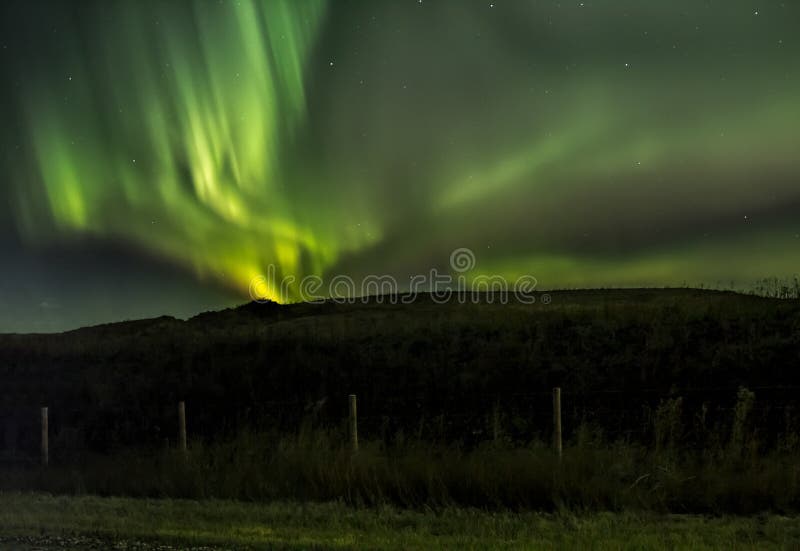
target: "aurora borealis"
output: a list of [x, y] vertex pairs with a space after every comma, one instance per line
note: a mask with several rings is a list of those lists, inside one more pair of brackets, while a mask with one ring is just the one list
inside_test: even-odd
[[474, 274], [535, 275], [543, 288], [698, 284], [746, 286], [761, 276], [788, 277], [800, 271], [800, 62], [800, 4], [785, 2], [619, 0], [602, 2], [423, 0], [368, 1], [278, 0], [129, 1], [11, 2], [2, 6], [3, 156], [1, 257], [6, 274], [0, 292], [0, 331], [49, 330], [143, 315], [186, 314], [246, 300], [249, 282], [271, 265], [289, 276], [390, 274], [401, 280], [434, 267], [446, 268], [451, 250], [467, 246], [478, 256]]

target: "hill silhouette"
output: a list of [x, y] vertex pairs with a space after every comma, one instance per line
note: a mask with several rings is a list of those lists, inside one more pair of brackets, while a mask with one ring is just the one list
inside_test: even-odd
[[210, 438], [248, 426], [266, 427], [296, 426], [313, 412], [315, 422], [336, 424], [346, 413], [346, 395], [357, 393], [366, 431], [429, 430], [436, 419], [442, 434], [472, 434], [495, 404], [501, 403], [508, 416], [520, 419], [517, 429], [521, 435], [547, 425], [548, 392], [556, 385], [564, 389], [565, 408], [575, 419], [592, 415], [613, 430], [630, 430], [643, 410], [678, 392], [692, 405], [731, 403], [739, 386], [746, 386], [776, 404], [789, 399], [792, 387], [800, 385], [800, 301], [770, 299], [727, 292], [684, 289], [550, 291], [547, 305], [540, 293], [535, 304], [498, 304], [494, 295], [482, 295], [478, 303], [437, 303], [428, 295], [419, 295], [411, 303], [390, 304], [390, 297], [374, 297], [353, 303], [290, 304], [252, 303], [221, 311], [205, 313], [185, 321], [165, 317], [96, 326], [54, 335], [0, 335], [1, 413], [21, 425], [35, 422], [34, 409], [48, 404], [54, 429], [80, 426], [83, 440], [93, 449], [156, 442], [174, 433], [174, 405], [179, 399], [188, 402], [191, 434]]

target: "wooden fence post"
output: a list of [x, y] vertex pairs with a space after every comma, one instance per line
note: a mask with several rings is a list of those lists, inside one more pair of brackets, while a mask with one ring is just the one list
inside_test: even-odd
[[46, 467], [49, 463], [49, 446], [48, 437], [49, 433], [48, 424], [48, 407], [41, 407], [41, 464]]
[[357, 418], [357, 396], [352, 394], [349, 397], [349, 433], [352, 452], [358, 452], [358, 441]]
[[492, 424], [493, 440], [496, 444], [499, 440], [500, 436], [500, 409], [499, 402], [495, 402], [492, 412]]
[[562, 456], [562, 434], [561, 411], [561, 388], [556, 386], [553, 390], [553, 405], [554, 427], [554, 448], [560, 460]]
[[179, 440], [179, 448], [184, 455], [187, 451], [187, 440], [186, 421], [185, 402], [181, 400], [178, 404], [178, 411], [179, 433], [178, 442]]

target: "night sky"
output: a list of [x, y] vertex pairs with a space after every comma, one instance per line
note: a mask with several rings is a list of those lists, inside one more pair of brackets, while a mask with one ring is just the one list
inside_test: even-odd
[[444, 0], [345, 1], [265, 0], [6, 2], [0, 8], [2, 170], [0, 184], [0, 331], [57, 331], [87, 324], [165, 314], [183, 316], [247, 301], [250, 281], [274, 264], [280, 276], [393, 274], [401, 281], [434, 268], [448, 270], [450, 251], [463, 246], [474, 250], [478, 263], [468, 275], [535, 276], [541, 288], [619, 286], [701, 285], [745, 288], [761, 277], [792, 277], [800, 265], [800, 2], [717, 0], [498, 1]]

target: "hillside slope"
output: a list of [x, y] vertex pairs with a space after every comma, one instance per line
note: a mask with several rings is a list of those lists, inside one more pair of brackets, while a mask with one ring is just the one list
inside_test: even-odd
[[29, 412], [46, 403], [51, 409], [54, 427], [83, 426], [86, 440], [94, 447], [155, 441], [174, 432], [174, 403], [186, 399], [193, 433], [209, 436], [246, 425], [293, 426], [312, 415], [321, 422], [336, 423], [345, 413], [347, 394], [358, 393], [365, 429], [376, 433], [446, 417], [448, 425], [472, 426], [500, 401], [509, 417], [521, 418], [520, 432], [549, 409], [549, 388], [563, 386], [568, 412], [577, 419], [588, 411], [599, 417], [615, 411], [615, 426], [622, 427], [630, 415], [676, 391], [696, 402], [729, 403], [741, 384], [776, 403], [793, 398], [790, 387], [800, 385], [800, 303], [708, 290], [644, 290], [553, 291], [549, 305], [539, 299], [534, 305], [488, 303], [486, 295], [480, 304], [437, 304], [424, 294], [410, 304], [386, 304], [375, 298], [359, 304], [251, 304], [182, 321], [167, 317], [93, 327], [56, 335], [0, 335], [0, 412], [25, 424], [36, 417]]

